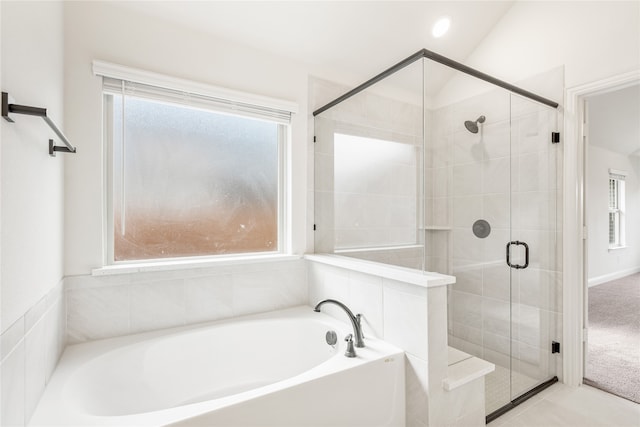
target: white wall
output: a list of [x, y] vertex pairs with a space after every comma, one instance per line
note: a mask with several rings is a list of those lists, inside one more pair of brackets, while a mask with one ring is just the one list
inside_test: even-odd
[[[1, 425], [23, 425], [29, 418], [59, 357], [64, 327], [61, 280], [63, 272], [63, 184], [64, 154], [52, 159], [48, 154], [48, 139], [55, 136], [40, 118], [13, 115], [13, 124], [0, 119], [2, 142], [0, 146], [1, 168], [1, 254], [0, 275], [2, 348], [1, 353]], [[44, 107], [55, 122], [62, 124], [63, 114], [63, 11], [61, 2], [1, 2], [1, 89], [12, 96], [17, 104]]]
[[[588, 254], [588, 275], [589, 285], [595, 285], [627, 275], [640, 270], [640, 157], [624, 155], [590, 144], [588, 150], [587, 181], [587, 194]], [[626, 199], [626, 248], [609, 251], [608, 246], [608, 188], [609, 168], [620, 170], [629, 172], [625, 181]]]
[[551, 2], [517, 1], [493, 30], [464, 62], [468, 65], [506, 81], [515, 82], [558, 66], [565, 65], [565, 86], [570, 87], [640, 68], [640, 3], [636, 1], [603, 1], [585, 2], [557, 1]]
[[[48, 153], [48, 139], [55, 136], [41, 119], [26, 116], [12, 115], [15, 123], [11, 124], [2, 120], [2, 144], [1, 148], [2, 166], [2, 325], [3, 331], [22, 315], [62, 278], [63, 216], [63, 179], [64, 155], [52, 159]], [[41, 3], [23, 4], [15, 2], [2, 2], [2, 90], [11, 94], [17, 104], [45, 107], [55, 123], [63, 123], [63, 65], [62, 12], [60, 3]]]
[[208, 35], [119, 8], [107, 2], [66, 2], [65, 8], [65, 102], [66, 128], [68, 135], [78, 145], [78, 154], [66, 165], [65, 262], [65, 275], [88, 274], [91, 269], [102, 266], [103, 175], [102, 118], [101, 79], [92, 75], [91, 62], [97, 59], [242, 91], [299, 102], [299, 113], [293, 117], [292, 166], [294, 252], [301, 253], [305, 251], [306, 197], [306, 181], [298, 178], [306, 176], [307, 124], [307, 70], [298, 64]]

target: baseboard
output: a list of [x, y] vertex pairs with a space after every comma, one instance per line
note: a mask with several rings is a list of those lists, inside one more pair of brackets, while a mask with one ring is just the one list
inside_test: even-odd
[[592, 278], [588, 279], [588, 287], [590, 287], [598, 285], [627, 276], [633, 274], [640, 272], [640, 266], [620, 271]]

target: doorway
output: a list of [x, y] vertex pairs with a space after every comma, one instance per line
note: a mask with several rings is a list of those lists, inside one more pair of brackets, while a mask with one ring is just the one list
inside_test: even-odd
[[588, 232], [585, 247], [585, 307], [584, 382], [640, 404], [640, 319], [638, 315], [640, 311], [640, 119], [640, 81], [583, 96], [584, 122], [585, 182], [584, 215]]

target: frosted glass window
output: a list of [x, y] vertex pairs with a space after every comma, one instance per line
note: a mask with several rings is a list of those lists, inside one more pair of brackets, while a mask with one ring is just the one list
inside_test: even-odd
[[279, 179], [280, 175], [279, 148], [286, 132], [286, 125], [270, 121], [132, 96], [105, 93], [106, 138], [110, 141], [112, 165], [111, 177], [113, 261], [123, 261], [279, 251]]

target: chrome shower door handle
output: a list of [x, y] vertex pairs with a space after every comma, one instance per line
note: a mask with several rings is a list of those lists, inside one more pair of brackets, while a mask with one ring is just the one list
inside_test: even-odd
[[[526, 242], [516, 241], [509, 241], [506, 246], [506, 262], [509, 267], [516, 269], [524, 269], [528, 267], [529, 263], [529, 247]], [[525, 250], [525, 264], [512, 264], [510, 261], [510, 249], [511, 245], [524, 246]]]

